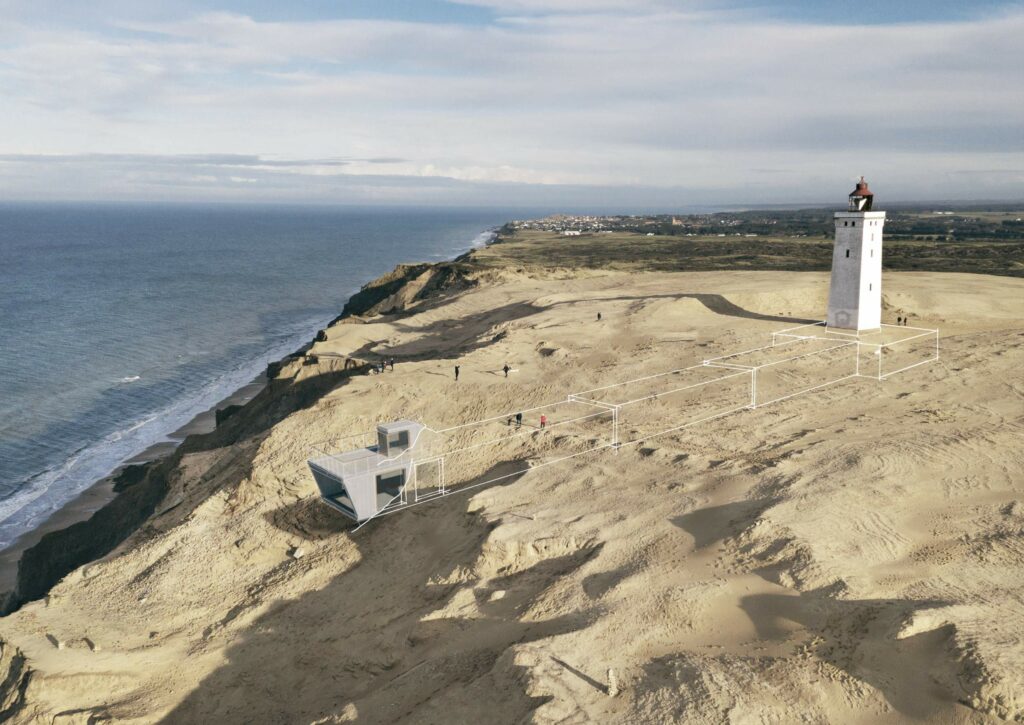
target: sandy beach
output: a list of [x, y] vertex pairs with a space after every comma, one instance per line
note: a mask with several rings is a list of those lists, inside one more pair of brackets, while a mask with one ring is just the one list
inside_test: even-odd
[[[884, 315], [941, 330], [942, 360], [881, 381], [854, 379], [757, 410], [743, 411], [619, 450], [582, 456], [375, 520], [361, 529], [321, 503], [305, 462], [313, 445], [370, 430], [377, 422], [409, 417], [436, 426], [472, 421], [559, 399], [572, 392], [697, 363], [711, 356], [761, 345], [772, 331], [823, 315], [829, 278], [824, 272], [671, 272], [494, 262], [509, 250], [499, 245], [472, 253], [456, 274], [435, 267], [394, 281], [365, 314], [333, 324], [304, 356], [285, 363], [252, 405], [175, 457], [155, 513], [110, 555], [72, 571], [45, 596], [2, 620], [1, 710], [18, 722], [559, 722], [973, 722], [1024, 717], [1024, 586], [1020, 571], [1024, 525], [1021, 364], [1024, 329], [1024, 280], [978, 275], [896, 272], [885, 276]], [[394, 357], [397, 366], [383, 375], [342, 375], [346, 365]], [[500, 457], [476, 462], [491, 472], [510, 464]]]
[[261, 374], [250, 383], [237, 390], [213, 407], [198, 414], [184, 426], [170, 434], [165, 441], [154, 445], [127, 460], [107, 477], [97, 482], [51, 515], [37, 527], [24, 535], [0, 552], [0, 592], [10, 591], [15, 585], [18, 563], [25, 550], [34, 546], [48, 533], [61, 531], [79, 522], [84, 522], [116, 497], [115, 482], [126, 466], [136, 466], [152, 462], [168, 456], [190, 435], [210, 433], [215, 429], [217, 409], [243, 405], [253, 399], [263, 388], [266, 382], [265, 375]]

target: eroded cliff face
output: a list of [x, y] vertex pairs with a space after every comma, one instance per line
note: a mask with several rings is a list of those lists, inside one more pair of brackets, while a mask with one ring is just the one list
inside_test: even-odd
[[144, 465], [126, 467], [114, 479], [115, 497], [86, 521], [76, 523], [62, 530], [48, 533], [36, 544], [25, 551], [19, 561], [16, 586], [7, 596], [2, 613], [9, 614], [25, 603], [45, 596], [49, 589], [66, 574], [79, 566], [109, 553], [147, 518], [151, 515], [167, 490], [166, 476], [176, 463], [176, 456], [167, 460]]
[[341, 314], [331, 324], [356, 316], [368, 316], [399, 313], [407, 309], [409, 304], [442, 294], [467, 289], [476, 285], [476, 278], [470, 263], [444, 262], [443, 263], [401, 264], [393, 270], [362, 287], [345, 305]]

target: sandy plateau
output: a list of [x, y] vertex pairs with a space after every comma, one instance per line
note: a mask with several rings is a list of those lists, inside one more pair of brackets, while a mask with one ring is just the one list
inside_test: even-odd
[[[1024, 716], [1024, 279], [932, 273], [886, 273], [884, 316], [911, 312], [913, 325], [941, 328], [942, 361], [880, 381], [857, 379], [612, 452], [600, 452], [381, 518], [360, 530], [321, 503], [305, 462], [313, 443], [369, 430], [376, 422], [408, 416], [441, 427], [564, 398], [568, 393], [697, 363], [704, 358], [764, 344], [769, 332], [824, 314], [828, 274], [775, 272], [645, 273], [481, 270], [482, 284], [413, 302], [404, 313], [349, 320], [331, 327], [307, 360], [286, 365], [275, 385], [284, 396], [348, 358], [396, 357], [396, 372], [350, 377], [302, 409], [243, 440], [184, 456], [158, 512], [111, 555], [73, 571], [46, 596], [0, 621], [3, 709], [17, 722], [478, 722], [986, 722]], [[619, 693], [607, 692], [612, 669]]]

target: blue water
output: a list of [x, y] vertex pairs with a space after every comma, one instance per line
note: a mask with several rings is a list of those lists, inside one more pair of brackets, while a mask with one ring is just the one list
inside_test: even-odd
[[144, 205], [0, 204], [0, 549], [31, 528], [126, 459], [145, 450], [255, 377], [268, 363], [296, 349], [339, 312], [347, 298], [363, 284], [404, 261], [432, 261], [451, 258], [486, 239], [486, 232], [523, 212], [454, 210]]

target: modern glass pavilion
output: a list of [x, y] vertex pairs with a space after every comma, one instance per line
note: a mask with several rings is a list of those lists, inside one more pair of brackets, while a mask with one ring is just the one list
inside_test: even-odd
[[377, 444], [341, 453], [329, 453], [309, 459], [308, 464], [324, 501], [335, 509], [359, 522], [368, 520], [392, 504], [402, 504], [407, 481], [411, 480], [413, 462], [412, 451], [423, 428], [421, 424], [408, 420], [377, 425]]

